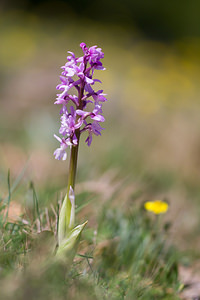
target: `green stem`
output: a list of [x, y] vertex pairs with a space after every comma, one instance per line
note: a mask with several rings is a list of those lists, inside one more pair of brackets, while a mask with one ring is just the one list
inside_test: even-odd
[[75, 188], [75, 182], [77, 166], [78, 154], [79, 143], [80, 137], [80, 129], [78, 129], [76, 133], [77, 140], [77, 144], [76, 146], [72, 146], [71, 151], [70, 157], [69, 172], [68, 184], [67, 189], [67, 193], [66, 198], [67, 196], [66, 211], [66, 215], [67, 213], [67, 212], [71, 211], [71, 206], [72, 206], [71, 202], [69, 198], [70, 187], [70, 185], [74, 192]]
[[67, 193], [69, 193], [70, 187], [70, 185], [73, 189], [73, 190], [75, 189], [75, 185], [76, 171], [77, 167], [78, 151], [79, 146], [80, 130], [76, 133], [77, 140], [78, 142], [76, 146], [72, 146], [71, 151], [70, 159], [69, 172], [68, 185], [67, 189]]

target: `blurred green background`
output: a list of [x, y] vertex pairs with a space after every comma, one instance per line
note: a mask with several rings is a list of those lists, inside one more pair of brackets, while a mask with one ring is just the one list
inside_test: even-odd
[[[24, 194], [30, 180], [34, 181], [41, 202], [45, 204], [52, 200], [66, 186], [67, 178], [68, 162], [61, 162], [54, 160], [53, 153], [58, 144], [52, 135], [59, 130], [59, 107], [53, 104], [57, 93], [56, 86], [59, 82], [60, 67], [65, 63], [68, 49], [81, 56], [79, 44], [84, 41], [88, 46], [99, 45], [105, 54], [104, 64], [107, 71], [96, 73], [96, 77], [102, 80], [104, 92], [108, 94], [109, 101], [104, 106], [104, 113], [106, 118], [105, 129], [101, 137], [95, 138], [90, 148], [85, 145], [83, 139], [80, 147], [77, 183], [85, 183], [90, 192], [95, 181], [105, 199], [112, 195], [113, 187], [122, 180], [124, 185], [123, 192], [118, 199], [121, 206], [126, 205], [130, 196], [141, 188], [141, 201], [167, 198], [170, 203], [170, 210], [166, 218], [173, 221], [172, 236], [177, 244], [184, 249], [191, 250], [198, 256], [200, 245], [199, 233], [200, 223], [200, 184], [200, 105], [199, 101], [200, 91], [199, 79], [200, 75], [200, 1], [134, 1], [129, 0], [117, 1], [112, 0], [108, 1], [4, 1], [0, 5], [0, 141], [0, 181], [2, 198], [7, 195], [7, 170], [11, 170], [11, 180], [15, 179], [26, 164], [29, 164], [23, 180], [24, 184], [12, 198], [22, 204], [27, 200]], [[134, 200], [127, 205], [135, 205]]]

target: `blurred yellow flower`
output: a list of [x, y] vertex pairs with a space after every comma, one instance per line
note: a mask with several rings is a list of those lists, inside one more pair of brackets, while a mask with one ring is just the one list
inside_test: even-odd
[[150, 211], [154, 213], [155, 214], [163, 214], [167, 212], [168, 210], [169, 205], [165, 202], [160, 200], [157, 200], [153, 201], [149, 201], [145, 202], [144, 206], [147, 211]]

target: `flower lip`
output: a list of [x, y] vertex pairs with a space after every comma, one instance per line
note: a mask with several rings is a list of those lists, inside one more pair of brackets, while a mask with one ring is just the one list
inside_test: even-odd
[[61, 160], [66, 160], [67, 156], [66, 150], [69, 146], [71, 147], [73, 145], [70, 139], [68, 137], [67, 139], [63, 138], [62, 139], [56, 135], [54, 133], [54, 137], [60, 142], [60, 148], [58, 148], [54, 151], [54, 155], [56, 159], [60, 160], [63, 159]]

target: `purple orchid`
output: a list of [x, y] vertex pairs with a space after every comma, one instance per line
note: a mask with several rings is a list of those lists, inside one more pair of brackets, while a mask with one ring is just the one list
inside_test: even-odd
[[[94, 70], [105, 70], [102, 64], [101, 59], [105, 56], [101, 49], [95, 46], [88, 48], [85, 43], [81, 43], [80, 46], [83, 52], [83, 56], [77, 58], [73, 52], [67, 52], [70, 54], [67, 58], [67, 63], [62, 67], [62, 76], [60, 76], [61, 82], [56, 88], [62, 92], [58, 95], [54, 104], [61, 104], [62, 108], [60, 112], [61, 116], [61, 126], [59, 132], [63, 137], [62, 139], [55, 135], [55, 137], [60, 143], [60, 148], [56, 149], [54, 153], [56, 159], [61, 160], [65, 160], [67, 157], [66, 151], [67, 147], [77, 146], [79, 143], [80, 134], [86, 131], [88, 132], [88, 136], [85, 141], [89, 147], [92, 141], [93, 134], [97, 135], [101, 135], [101, 130], [104, 130], [99, 123], [105, 121], [105, 120], [102, 114], [102, 105], [101, 103], [107, 100], [102, 90], [95, 91], [93, 88], [95, 82], [101, 82], [97, 79], [93, 79]], [[87, 108], [88, 103], [93, 103], [94, 107], [91, 112]], [[73, 94], [74, 89], [77, 93]]]

